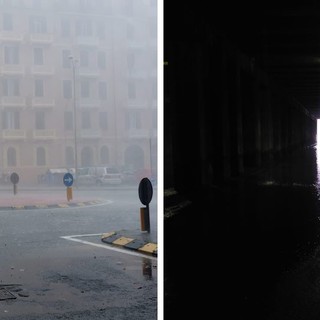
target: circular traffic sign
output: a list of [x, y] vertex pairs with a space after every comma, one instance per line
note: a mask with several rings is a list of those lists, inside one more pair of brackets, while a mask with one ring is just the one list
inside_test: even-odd
[[65, 173], [63, 177], [63, 181], [65, 186], [69, 187], [72, 186], [73, 182], [73, 175], [70, 173]]
[[19, 181], [19, 175], [15, 172], [13, 172], [10, 176], [10, 180], [13, 184], [17, 184]]
[[147, 179], [146, 177], [142, 179], [139, 184], [139, 188], [138, 193], [139, 191], [139, 197], [142, 204], [147, 205], [149, 204], [152, 198], [153, 194], [153, 188], [151, 182], [148, 178]]

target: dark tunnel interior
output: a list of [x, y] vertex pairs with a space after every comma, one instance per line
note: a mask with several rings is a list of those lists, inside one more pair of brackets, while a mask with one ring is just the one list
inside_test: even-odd
[[316, 1], [276, 1], [195, 3], [185, 2], [178, 5], [164, 0], [164, 314], [166, 319], [174, 319], [178, 309], [182, 314], [196, 313], [220, 319], [302, 319], [307, 320], [320, 319], [319, 233], [320, 229], [319, 182], [319, 156], [317, 145], [317, 120], [320, 116], [320, 3]]

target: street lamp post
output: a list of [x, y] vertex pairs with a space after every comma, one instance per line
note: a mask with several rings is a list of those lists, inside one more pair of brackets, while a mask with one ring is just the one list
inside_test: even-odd
[[76, 98], [76, 65], [77, 61], [73, 56], [69, 56], [69, 60], [70, 59], [72, 63], [73, 81], [73, 112], [74, 132], [74, 165], [75, 169], [74, 178], [75, 185], [77, 188], [77, 180], [78, 166], [77, 153], [78, 155], [77, 148], [77, 117]]

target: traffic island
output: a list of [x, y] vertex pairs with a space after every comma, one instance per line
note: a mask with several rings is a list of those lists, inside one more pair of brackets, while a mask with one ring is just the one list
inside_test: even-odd
[[151, 255], [157, 257], [157, 244], [143, 239], [143, 235], [139, 236], [137, 234], [133, 236], [127, 236], [128, 232], [118, 232], [112, 231], [114, 232], [103, 233], [101, 237], [101, 241], [108, 244], [121, 247], [126, 249], [138, 251], [145, 254]]

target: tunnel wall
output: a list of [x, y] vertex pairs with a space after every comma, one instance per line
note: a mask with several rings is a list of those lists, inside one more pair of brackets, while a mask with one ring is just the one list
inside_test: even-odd
[[261, 169], [271, 161], [279, 159], [285, 154], [295, 149], [307, 146], [316, 142], [316, 119], [309, 114], [306, 109], [280, 88], [263, 68], [263, 60], [257, 61], [247, 56], [220, 34], [210, 34], [206, 39], [205, 35], [200, 41], [187, 39], [171, 42], [165, 41], [164, 95], [164, 188], [172, 187], [187, 194], [198, 188], [206, 186], [218, 185], [226, 180], [243, 176]]

